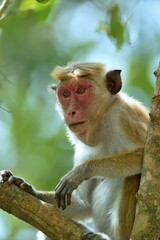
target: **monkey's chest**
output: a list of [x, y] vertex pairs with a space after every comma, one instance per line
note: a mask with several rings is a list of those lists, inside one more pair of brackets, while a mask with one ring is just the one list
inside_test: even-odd
[[83, 182], [78, 188], [79, 196], [82, 200], [87, 200], [88, 204], [91, 206], [92, 210], [97, 209], [98, 214], [102, 211], [102, 207], [109, 210], [114, 207], [116, 203], [118, 207], [119, 202], [121, 198], [121, 192], [123, 187], [123, 183], [124, 179], [122, 178], [117, 178], [112, 179], [101, 177], [95, 177]]
[[123, 185], [123, 178], [116, 178], [112, 179], [102, 178], [98, 178], [96, 179], [97, 183], [95, 183], [95, 186], [92, 193], [93, 201], [93, 208], [99, 206], [99, 202], [98, 199], [101, 198], [101, 204], [107, 205], [109, 209], [111, 206], [111, 205], [115, 204], [115, 202], [116, 200], [117, 202], [120, 197], [120, 193]]
[[75, 149], [74, 160], [75, 167], [76, 166], [84, 162], [89, 159], [97, 158], [98, 157], [102, 157], [106, 155], [108, 151], [106, 148], [104, 148], [102, 144], [97, 145], [99, 146], [94, 147], [90, 147], [80, 142], [79, 145], [78, 143]]
[[[92, 192], [92, 200], [91, 204], [92, 210], [92, 214], [94, 222], [96, 228], [101, 231], [104, 232], [106, 231], [106, 226], [108, 229], [113, 225], [117, 226], [118, 212], [121, 200], [121, 195], [123, 184], [123, 179], [104, 179], [103, 182], [100, 178], [99, 180], [99, 184], [95, 185], [95, 187]], [[103, 219], [103, 221], [99, 221], [99, 219]]]

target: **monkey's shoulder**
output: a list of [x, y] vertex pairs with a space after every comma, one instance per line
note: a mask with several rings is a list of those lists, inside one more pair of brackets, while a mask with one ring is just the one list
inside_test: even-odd
[[[115, 108], [112, 108], [112, 114], [109, 115], [112, 116], [112, 121], [114, 124], [116, 128], [117, 125], [117, 135], [122, 135], [124, 140], [126, 138], [132, 143], [133, 143], [138, 146], [140, 146], [144, 144], [146, 138], [146, 134], [148, 126], [149, 120], [149, 112], [148, 110], [142, 103], [135, 99], [123, 93], [122, 93], [117, 97], [119, 97], [118, 104], [115, 105]], [[116, 123], [113, 122], [115, 121]]]

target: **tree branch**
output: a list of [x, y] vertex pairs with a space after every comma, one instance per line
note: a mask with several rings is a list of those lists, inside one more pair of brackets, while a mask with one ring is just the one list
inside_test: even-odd
[[5, 11], [9, 5], [11, 1], [9, 0], [3, 0], [3, 1], [0, 6], [0, 20], [2, 16]]
[[156, 86], [153, 98], [152, 99], [152, 107], [150, 115], [151, 120], [149, 125], [146, 143], [144, 151], [143, 168], [141, 179], [140, 187], [138, 195], [137, 214], [135, 220], [134, 227], [132, 233], [132, 240], [139, 240], [143, 239], [143, 240], [147, 239], [158, 240], [160, 233], [160, 189], [159, 185], [160, 177], [160, 64], [155, 74], [156, 78]]
[[[41, 201], [14, 185], [6, 182], [0, 182], [0, 208], [9, 213], [30, 224], [44, 233], [48, 238], [56, 240], [62, 240], [66, 239], [75, 240], [82, 240], [82, 234], [85, 229], [85, 227], [63, 216], [55, 206]], [[135, 151], [129, 152], [122, 154], [118, 155], [114, 155], [114, 160], [116, 159], [123, 158], [125, 161], [136, 158], [143, 158], [143, 153], [144, 149], [142, 148]], [[111, 157], [108, 158], [111, 159]]]
[[83, 226], [61, 215], [57, 208], [52, 205], [39, 200], [16, 186], [5, 182], [0, 184], [0, 208], [9, 213], [30, 224], [44, 233], [48, 237], [51, 239], [58, 240], [68, 239], [73, 240], [82, 240], [82, 230], [84, 230]]

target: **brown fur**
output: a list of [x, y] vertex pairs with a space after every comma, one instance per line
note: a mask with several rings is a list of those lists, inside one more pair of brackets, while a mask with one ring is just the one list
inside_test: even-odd
[[[129, 237], [131, 234], [132, 228], [134, 221], [136, 206], [136, 199], [135, 197], [138, 190], [139, 189], [140, 175], [135, 175], [137, 176], [131, 176], [126, 178], [123, 185], [122, 196], [119, 211], [119, 228], [120, 240], [128, 239], [128, 235]], [[127, 228], [125, 227], [128, 226]]]
[[[63, 176], [55, 189], [55, 193], [37, 191], [27, 184], [21, 184], [24, 180], [15, 177], [15, 184], [24, 190], [42, 200], [55, 205], [58, 204], [59, 209], [63, 208], [62, 214], [75, 220], [84, 220], [88, 218], [92, 218], [98, 232], [92, 232], [88, 228], [84, 232], [83, 239], [88, 240], [92, 239], [101, 240], [129, 240], [134, 220], [136, 207], [136, 194], [139, 188], [140, 176], [142, 168], [142, 156], [145, 142], [149, 116], [148, 112], [144, 106], [139, 102], [122, 93], [117, 92], [121, 90], [121, 81], [120, 70], [114, 70], [106, 73], [104, 65], [100, 63], [71, 63], [64, 67], [58, 67], [52, 72], [52, 76], [61, 82], [56, 86], [51, 86], [51, 89], [55, 91], [57, 96], [57, 103], [60, 114], [68, 126], [68, 135], [75, 148], [74, 163], [73, 169]], [[0, 173], [5, 182], [13, 174], [8, 171], [3, 171]], [[135, 153], [131, 158], [131, 151]], [[82, 92], [77, 90], [82, 87]], [[67, 90], [67, 96], [64, 94]]]
[[[97, 233], [92, 233], [92, 237], [98, 240], [109, 239], [107, 233], [112, 240], [129, 240], [135, 216], [136, 202], [136, 194], [139, 188], [140, 176], [142, 165], [142, 153], [145, 142], [149, 116], [148, 112], [142, 104], [122, 93], [117, 93], [121, 90], [122, 83], [120, 74], [121, 70], [114, 70], [107, 73], [103, 64], [99, 63], [70, 63], [66, 66], [62, 67], [56, 67], [52, 73], [52, 77], [60, 81], [57, 88], [53, 87], [56, 92], [59, 86], [65, 86], [76, 81], [77, 87], [80, 80], [89, 80], [94, 90], [86, 97], [92, 99], [92, 97], [97, 100], [90, 104], [83, 102], [83, 109], [89, 112], [90, 119], [86, 121], [83, 129], [87, 126], [81, 137], [68, 129], [68, 134], [75, 147], [74, 168], [61, 179], [56, 190], [57, 201], [59, 206], [66, 209], [62, 212], [72, 219], [82, 220], [88, 217], [92, 217], [96, 227], [100, 231]], [[63, 107], [58, 100], [59, 112], [65, 117], [68, 112], [70, 102]], [[127, 158], [128, 151], [132, 151], [139, 148], [133, 158]], [[90, 239], [86, 233], [85, 240]], [[65, 205], [68, 198], [69, 206]], [[118, 152], [120, 157], [114, 157]], [[72, 192], [72, 200], [69, 199]], [[77, 93], [71, 92], [72, 96]], [[99, 233], [104, 231], [105, 235], [101, 233]], [[81, 122], [81, 118], [77, 119]], [[78, 106], [81, 110], [81, 105]]]
[[[78, 148], [75, 155], [75, 167], [61, 180], [59, 185], [63, 190], [63, 195], [58, 189], [58, 196], [64, 202], [64, 195], [65, 181], [70, 182], [78, 185], [79, 187], [76, 191], [81, 200], [85, 203], [88, 201], [88, 197], [94, 206], [94, 201], [99, 203], [95, 204], [95, 208], [89, 211], [93, 211], [93, 219], [98, 229], [108, 234], [114, 240], [128, 240], [130, 236], [134, 220], [136, 203], [136, 195], [139, 186], [142, 163], [142, 159], [138, 155], [131, 159], [124, 158], [124, 154], [120, 154], [118, 159], [110, 155], [134, 150], [143, 147], [145, 143], [147, 128], [149, 117], [148, 111], [137, 101], [122, 93], [117, 93], [120, 91], [122, 82], [120, 74], [121, 70], [114, 70], [107, 73], [103, 64], [95, 63], [73, 63], [63, 67], [58, 67], [53, 71], [52, 76], [61, 82], [61, 86], [70, 80], [79, 82], [82, 79], [90, 80], [97, 100], [95, 105], [91, 104], [87, 109], [93, 114], [85, 133], [81, 139], [77, 135], [73, 142]], [[87, 186], [78, 184], [81, 178], [90, 179]], [[90, 197], [83, 194], [80, 198], [79, 191], [84, 193], [90, 192]], [[104, 177], [104, 182], [98, 181], [99, 177]], [[97, 150], [99, 145], [102, 145], [101, 151]], [[108, 220], [108, 214], [111, 214], [111, 220]], [[92, 147], [92, 154], [88, 146]], [[82, 155], [78, 155], [79, 148]], [[84, 145], [79, 144], [79, 139]], [[92, 177], [97, 177], [93, 182]], [[117, 179], [117, 185], [115, 185], [115, 179]], [[105, 238], [96, 237], [100, 240]], [[69, 131], [70, 137], [73, 134]], [[101, 189], [102, 184], [105, 188]], [[108, 187], [111, 191], [107, 192]], [[82, 207], [81, 214], [84, 212]], [[109, 209], [109, 213], [105, 212]], [[73, 211], [71, 216], [74, 216]], [[106, 207], [104, 204], [106, 201]]]

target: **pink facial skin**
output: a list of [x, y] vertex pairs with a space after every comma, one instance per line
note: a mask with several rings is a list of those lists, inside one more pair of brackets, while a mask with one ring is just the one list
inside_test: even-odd
[[62, 83], [60, 84], [58, 88], [58, 97], [64, 111], [65, 121], [72, 131], [83, 131], [84, 125], [83, 127], [81, 126], [90, 121], [92, 117], [91, 114], [91, 104], [95, 104], [95, 97], [92, 84], [88, 81], [83, 79], [75, 81], [77, 80]]

